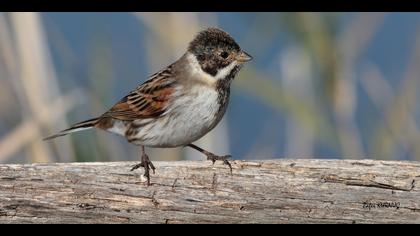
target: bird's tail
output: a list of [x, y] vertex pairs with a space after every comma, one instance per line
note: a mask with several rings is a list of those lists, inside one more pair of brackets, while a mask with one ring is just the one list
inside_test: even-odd
[[85, 121], [74, 124], [74, 125], [67, 129], [63, 130], [56, 134], [45, 138], [42, 140], [49, 140], [57, 137], [66, 135], [71, 133], [89, 129], [92, 128], [99, 122], [100, 118], [93, 118], [95, 119], [90, 119]]

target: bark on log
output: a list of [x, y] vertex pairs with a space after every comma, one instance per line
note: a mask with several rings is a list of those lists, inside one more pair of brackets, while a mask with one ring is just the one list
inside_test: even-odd
[[147, 187], [142, 180], [142, 170], [129, 171], [134, 162], [37, 164], [17, 165], [12, 164], [0, 165], [0, 223], [420, 223], [420, 166], [420, 162], [379, 161], [366, 160], [308, 160], [232, 161], [233, 176], [226, 167], [217, 162], [213, 167], [210, 162], [202, 161], [155, 162], [156, 174], [151, 176], [152, 186]]

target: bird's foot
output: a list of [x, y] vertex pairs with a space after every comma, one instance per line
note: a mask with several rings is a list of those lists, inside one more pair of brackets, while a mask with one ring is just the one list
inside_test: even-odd
[[147, 180], [147, 185], [150, 186], [150, 168], [153, 172], [154, 175], [155, 173], [155, 169], [156, 169], [153, 164], [150, 160], [148, 156], [145, 154], [143, 154], [141, 163], [134, 165], [131, 170], [132, 171], [141, 167], [143, 167], [145, 171], [144, 176]]
[[228, 160], [226, 160], [230, 158], [233, 156], [229, 155], [219, 156], [212, 153], [208, 153], [206, 154], [207, 156], [207, 160], [208, 160], [212, 161], [213, 165], [217, 160], [224, 161], [222, 162], [230, 168], [231, 175], [232, 173], [232, 167]]

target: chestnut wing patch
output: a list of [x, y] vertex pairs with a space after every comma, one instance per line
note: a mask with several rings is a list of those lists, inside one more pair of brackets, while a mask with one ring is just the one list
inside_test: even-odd
[[150, 79], [125, 96], [120, 102], [116, 104], [107, 112], [102, 117], [111, 117], [115, 119], [131, 121], [131, 120], [149, 118], [157, 117], [164, 113], [171, 98], [175, 90], [176, 83], [177, 83], [175, 79], [171, 78], [170, 73], [163, 71], [156, 74]]

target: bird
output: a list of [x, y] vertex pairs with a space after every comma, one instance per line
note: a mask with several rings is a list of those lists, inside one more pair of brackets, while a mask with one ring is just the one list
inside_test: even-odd
[[232, 155], [220, 156], [196, 146], [193, 142], [199, 139], [209, 132], [220, 122], [228, 107], [231, 83], [245, 63], [253, 59], [251, 55], [241, 49], [237, 42], [226, 32], [219, 28], [211, 27], [198, 32], [188, 46], [186, 51], [178, 60], [161, 70], [153, 74], [144, 82], [135, 88], [103, 114], [98, 117], [77, 123], [66, 129], [42, 140], [49, 140], [61, 136], [93, 128], [107, 131], [124, 137], [128, 142], [141, 147], [141, 162], [132, 167], [131, 171], [143, 167], [148, 187], [150, 183], [150, 169], [155, 173], [155, 168], [145, 151], [145, 147], [158, 148], [190, 147], [204, 154], [213, 164], [218, 160], [227, 165], [232, 173], [232, 167], [228, 160]]

